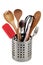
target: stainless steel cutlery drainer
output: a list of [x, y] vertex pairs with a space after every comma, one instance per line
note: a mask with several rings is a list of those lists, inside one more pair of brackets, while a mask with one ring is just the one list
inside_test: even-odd
[[17, 60], [18, 61], [26, 61], [31, 59], [32, 51], [32, 38], [30, 37], [31, 38], [27, 41], [23, 42], [18, 41], [13, 38], [12, 41], [12, 55], [13, 59]]

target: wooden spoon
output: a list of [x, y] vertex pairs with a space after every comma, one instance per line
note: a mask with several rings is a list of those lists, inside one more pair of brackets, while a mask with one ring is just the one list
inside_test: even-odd
[[17, 8], [14, 12], [14, 16], [16, 17], [18, 25], [17, 33], [19, 41], [21, 38], [21, 34], [19, 32], [19, 20], [22, 15], [22, 10], [18, 9]]
[[6, 21], [11, 24], [14, 28], [17, 34], [17, 29], [14, 23], [14, 17], [12, 12], [8, 10], [9, 11], [7, 11], [3, 14]]
[[29, 38], [33, 30], [38, 23], [40, 19], [41, 15], [41, 13], [42, 12], [38, 11], [34, 14], [34, 19], [30, 28], [30, 32], [29, 30], [28, 35], [27, 33], [25, 39], [26, 41], [29, 40]]
[[18, 22], [19, 22], [19, 20], [22, 15], [22, 10], [18, 9], [17, 8], [14, 12], [14, 14]]

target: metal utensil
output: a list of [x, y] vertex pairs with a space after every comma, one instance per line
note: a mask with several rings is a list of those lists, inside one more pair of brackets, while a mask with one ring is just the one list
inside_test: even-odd
[[[32, 15], [28, 15], [25, 19], [25, 32], [27, 32], [28, 28], [29, 27], [31, 26], [33, 19], [33, 16]], [[29, 26], [29, 25], [30, 25], [30, 26]]]
[[25, 35], [25, 21], [23, 20], [22, 19], [19, 23], [19, 27], [21, 36], [21, 40], [19, 41], [24, 41]]
[[32, 38], [38, 33], [39, 27], [36, 27], [33, 33], [33, 35], [31, 35]]

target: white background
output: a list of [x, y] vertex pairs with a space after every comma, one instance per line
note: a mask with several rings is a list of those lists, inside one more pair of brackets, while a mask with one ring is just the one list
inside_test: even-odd
[[[43, 65], [43, 0], [0, 0], [0, 65], [15, 65], [13, 64], [18, 65], [24, 65], [22, 64], [27, 65]], [[12, 40], [9, 38], [8, 37], [2, 29], [2, 25], [6, 23], [5, 18], [4, 20], [3, 13], [7, 10], [11, 10], [12, 12], [16, 9], [19, 8], [23, 11], [23, 15], [21, 19], [23, 19], [29, 14], [35, 15], [34, 14], [35, 12], [39, 10], [40, 12], [41, 10], [41, 17], [40, 21], [38, 25], [39, 27], [39, 31], [37, 35], [33, 38], [32, 45], [32, 57], [30, 61], [26, 62], [18, 62], [12, 59]]]

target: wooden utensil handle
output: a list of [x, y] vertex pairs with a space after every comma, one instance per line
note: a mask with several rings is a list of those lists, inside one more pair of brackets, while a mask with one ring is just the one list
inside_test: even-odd
[[19, 32], [19, 28], [20, 27], [16, 28], [15, 24], [12, 24], [12, 25], [16, 32], [18, 39], [19, 40], [21, 40], [21, 34]]
[[17, 28], [15, 24], [11, 22], [10, 24], [12, 25], [16, 33], [17, 33]]

